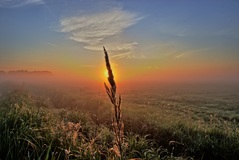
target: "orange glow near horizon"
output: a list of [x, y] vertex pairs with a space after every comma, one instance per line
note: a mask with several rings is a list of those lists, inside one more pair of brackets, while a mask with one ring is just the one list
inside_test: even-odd
[[[147, 63], [140, 61], [136, 63], [136, 59], [133, 63], [128, 63], [127, 60], [123, 60], [111, 59], [111, 65], [116, 83], [121, 85], [130, 82], [143, 82], [149, 83], [160, 82], [178, 82], [182, 81], [193, 82], [208, 80], [233, 80], [238, 79], [239, 75], [237, 68], [239, 67], [237, 63], [233, 62], [229, 62], [211, 61], [201, 61], [194, 62], [183, 60], [179, 60], [165, 61], [159, 64], [159, 63], [152, 60]], [[10, 68], [4, 67], [5, 71], [17, 70], [40, 71], [46, 70], [52, 72], [57, 81], [65, 81], [67, 82], [72, 81], [82, 84], [84, 84], [80, 82], [92, 83], [96, 85], [101, 86], [104, 82], [108, 84], [108, 73], [106, 67], [104, 63], [104, 59], [103, 58], [96, 62], [92, 65], [82, 65], [78, 63], [67, 63], [63, 65], [59, 62], [54, 66], [48, 65], [44, 67], [38, 66], [31, 66], [30, 64], [26, 64], [21, 66], [15, 66]], [[68, 61], [71, 62], [71, 59]]]

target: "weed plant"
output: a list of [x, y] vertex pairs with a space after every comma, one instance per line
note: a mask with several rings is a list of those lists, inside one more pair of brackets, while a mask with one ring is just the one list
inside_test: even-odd
[[116, 90], [117, 88], [114, 79], [113, 71], [112, 71], [109, 59], [108, 54], [105, 48], [103, 47], [104, 52], [105, 56], [106, 67], [108, 72], [108, 81], [110, 85], [110, 88], [108, 87], [106, 83], [104, 83], [106, 91], [113, 105], [112, 122], [113, 129], [114, 133], [114, 145], [112, 149], [118, 157], [123, 157], [123, 153], [124, 137], [124, 124], [122, 118], [121, 99], [121, 94], [117, 100], [117, 94]]

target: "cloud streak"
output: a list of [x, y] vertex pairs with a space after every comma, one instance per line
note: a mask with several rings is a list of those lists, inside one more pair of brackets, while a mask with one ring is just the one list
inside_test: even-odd
[[112, 43], [112, 37], [120, 35], [124, 30], [137, 23], [143, 17], [138, 17], [136, 14], [118, 9], [114, 9], [107, 12], [100, 13], [96, 14], [86, 15], [75, 17], [64, 18], [60, 22], [61, 28], [61, 32], [69, 33], [69, 39], [85, 44], [84, 48], [90, 50], [96, 50], [94, 51], [102, 50], [102, 45], [106, 44], [109, 51], [109, 46], [116, 47], [116, 51], [122, 52], [129, 51], [133, 50], [137, 42], [123, 43]]
[[44, 4], [44, 1], [42, 0], [0, 0], [0, 7], [7, 8], [17, 8], [30, 5], [37, 5]]
[[205, 48], [201, 49], [197, 49], [184, 52], [175, 56], [174, 58], [180, 58], [193, 54], [200, 52], [209, 50], [209, 48]]
[[[133, 53], [134, 50], [138, 44], [137, 42], [120, 43], [118, 42], [113, 43], [111, 42], [107, 42], [106, 46], [105, 46], [109, 52], [110, 52], [112, 56], [111, 57], [116, 59], [127, 58], [135, 58], [135, 55]], [[86, 49], [96, 51], [102, 51], [102, 46], [103, 44], [99, 45], [89, 45], [83, 47]]]

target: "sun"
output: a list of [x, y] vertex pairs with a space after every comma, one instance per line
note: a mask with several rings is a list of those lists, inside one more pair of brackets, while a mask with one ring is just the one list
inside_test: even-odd
[[[107, 80], [109, 76], [108, 75], [108, 70], [106, 68], [103, 72], [104, 81], [106, 79]], [[116, 77], [117, 79], [116, 74], [117, 73], [116, 70], [113, 71], [114, 80], [117, 80]]]
[[[100, 75], [104, 81], [106, 80], [107, 82], [108, 76], [108, 72], [107, 68], [102, 68], [101, 72], [99, 72]], [[116, 69], [118, 69], [114, 67], [114, 68], [111, 66], [113, 72], [114, 80], [117, 80], [117, 73], [118, 73]]]
[[108, 72], [105, 68], [104, 73], [104, 77], [107, 78], [108, 78]]

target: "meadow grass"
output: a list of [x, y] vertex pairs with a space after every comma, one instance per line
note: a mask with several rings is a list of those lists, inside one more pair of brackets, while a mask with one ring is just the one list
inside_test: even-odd
[[[53, 103], [47, 103], [42, 106], [38, 103], [38, 98], [26, 90], [16, 90], [0, 98], [0, 158], [3, 159], [118, 159], [111, 147], [114, 145], [114, 133], [111, 128], [112, 128], [110, 105], [106, 99], [97, 110], [92, 110], [91, 107], [80, 105], [78, 109], [70, 106], [76, 106], [79, 102], [75, 101], [69, 104], [69, 108], [56, 106], [55, 108]], [[125, 103], [122, 112], [124, 112], [125, 135], [124, 133], [124, 147], [122, 151], [125, 159], [139, 158], [144, 159], [236, 159], [239, 155], [239, 134], [238, 127], [232, 124], [227, 123], [220, 119], [213, 116], [209, 117], [209, 123], [201, 121], [193, 122], [189, 115], [181, 117], [169, 112], [160, 107], [148, 106], [146, 107], [135, 104]], [[95, 101], [87, 105], [96, 105]], [[68, 99], [72, 99], [69, 93]]]
[[[27, 92], [21, 90], [17, 90], [10, 93], [1, 99], [0, 107], [1, 111], [0, 120], [0, 151], [1, 159], [117, 159], [118, 157], [112, 149], [114, 142], [114, 134], [107, 126], [102, 124], [98, 125], [94, 122], [86, 112], [84, 113], [80, 110], [77, 111], [73, 110], [69, 111], [62, 108], [54, 108], [51, 106], [40, 108], [36, 104], [36, 100], [30, 96]], [[128, 159], [135, 155], [136, 152], [139, 157], [143, 149], [145, 149], [149, 146], [145, 138], [132, 135], [125, 138], [125, 140], [129, 146], [123, 150], [125, 154], [124, 158]], [[141, 148], [141, 152], [137, 151]]]

